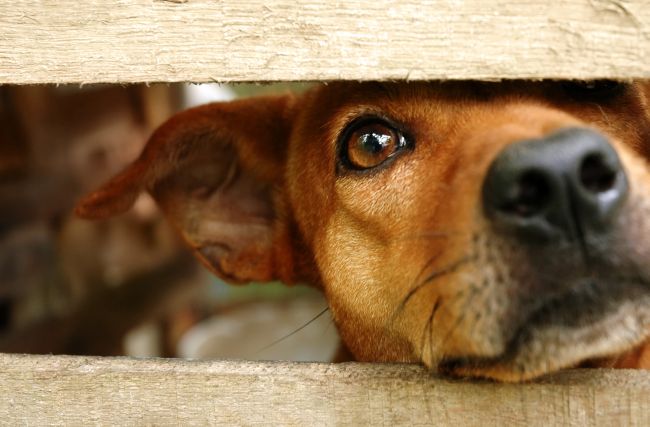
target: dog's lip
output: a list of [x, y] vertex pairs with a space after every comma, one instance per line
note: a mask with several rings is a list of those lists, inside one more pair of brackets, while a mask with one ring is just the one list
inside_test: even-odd
[[518, 330], [501, 355], [494, 357], [459, 357], [443, 360], [439, 366], [440, 370], [454, 375], [489, 378], [504, 381], [519, 381], [531, 379], [561, 369], [575, 366], [586, 360], [617, 355], [638, 346], [650, 338], [650, 287], [645, 280], [624, 280], [619, 281], [593, 281], [573, 289], [565, 294], [550, 301], [534, 311]]

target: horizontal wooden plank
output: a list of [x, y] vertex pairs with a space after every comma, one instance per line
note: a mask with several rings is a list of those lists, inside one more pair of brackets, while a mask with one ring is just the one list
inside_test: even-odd
[[120, 0], [115, 1], [15, 0], [0, 3], [0, 83], [45, 83], [262, 81], [412, 79], [446, 79], [650, 77], [650, 11], [646, 0], [443, 0], [363, 0], [336, 2], [317, 0]]
[[523, 425], [650, 425], [650, 371], [577, 370], [563, 372], [536, 382], [523, 384], [503, 384], [445, 379], [432, 376], [422, 368], [414, 365], [342, 364], [226, 361], [185, 361], [165, 359], [139, 360], [120, 358], [99, 358], [55, 356], [0, 355], [0, 423], [8, 425], [196, 425], [214, 424], [235, 425]]

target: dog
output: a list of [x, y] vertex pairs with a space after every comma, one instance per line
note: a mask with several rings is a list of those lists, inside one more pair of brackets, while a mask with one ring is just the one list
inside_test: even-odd
[[650, 256], [650, 82], [593, 81], [416, 82], [337, 82], [318, 86], [302, 94], [252, 98], [197, 107], [177, 114], [156, 130], [136, 163], [78, 203], [77, 214], [95, 220], [127, 211], [141, 192], [148, 191], [205, 266], [230, 283], [277, 280], [287, 283], [309, 283], [323, 290], [343, 342], [354, 360], [421, 363], [434, 370], [456, 376], [489, 378], [509, 382], [524, 381], [571, 366], [650, 367]]

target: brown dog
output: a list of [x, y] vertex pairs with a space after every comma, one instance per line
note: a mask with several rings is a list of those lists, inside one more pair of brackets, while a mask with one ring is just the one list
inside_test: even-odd
[[344, 343], [357, 360], [417, 362], [458, 375], [489, 377], [510, 382], [527, 379], [565, 367], [607, 358], [610, 365], [650, 367], [650, 356], [642, 345], [650, 335], [650, 170], [645, 160], [650, 154], [650, 82], [624, 83], [600, 81], [588, 83], [567, 82], [439, 83], [337, 83], [316, 87], [302, 96], [265, 97], [204, 106], [178, 114], [157, 130], [137, 162], [78, 205], [80, 216], [100, 219], [126, 211], [141, 191], [149, 191], [204, 264], [216, 274], [231, 282], [281, 280], [287, 283], [306, 282], [322, 287]]

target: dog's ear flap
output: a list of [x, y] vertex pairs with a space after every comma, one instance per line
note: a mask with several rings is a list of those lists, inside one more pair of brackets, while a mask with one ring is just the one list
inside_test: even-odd
[[142, 191], [147, 190], [152, 194], [167, 217], [178, 229], [202, 262], [216, 274], [232, 282], [265, 281], [279, 278], [274, 263], [275, 251], [289, 249], [275, 247], [274, 242], [282, 215], [277, 215], [273, 191], [280, 186], [284, 170], [288, 141], [293, 121], [295, 100], [292, 95], [276, 97], [262, 97], [224, 103], [209, 104], [180, 113], [170, 119], [154, 133], [137, 161], [98, 190], [82, 199], [77, 205], [76, 212], [81, 217], [92, 219], [105, 218], [128, 210]]

